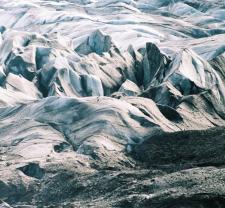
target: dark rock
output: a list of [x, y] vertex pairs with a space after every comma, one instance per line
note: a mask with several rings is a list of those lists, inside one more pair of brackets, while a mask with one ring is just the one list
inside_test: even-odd
[[159, 135], [154, 136], [150, 138], [140, 145], [136, 147], [137, 157], [141, 160], [145, 162], [150, 166], [157, 166], [170, 165], [171, 169], [173, 167], [184, 169], [196, 167], [209, 166], [223, 166], [225, 162], [225, 159], [222, 153], [224, 150], [225, 141], [224, 139], [225, 131], [223, 127], [202, 131], [190, 131], [170, 133], [163, 133]]

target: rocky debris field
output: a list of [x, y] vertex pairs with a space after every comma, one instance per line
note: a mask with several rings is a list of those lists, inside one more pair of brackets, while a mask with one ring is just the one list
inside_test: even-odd
[[0, 0], [0, 208], [50, 208], [54, 207], [79, 208], [93, 207], [100, 208], [221, 208], [225, 207], [225, 19], [225, 2], [221, 0], [140, 0], [72, 0], [59, 1], [53, 0]]

